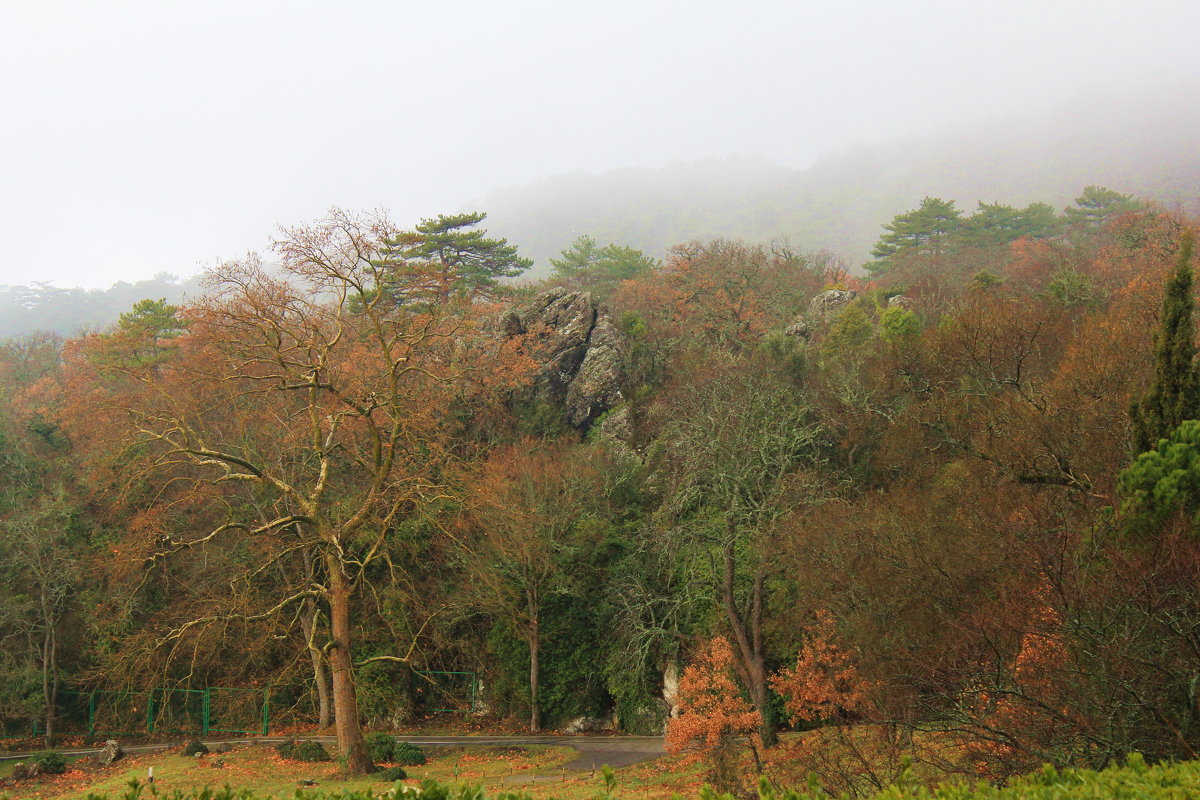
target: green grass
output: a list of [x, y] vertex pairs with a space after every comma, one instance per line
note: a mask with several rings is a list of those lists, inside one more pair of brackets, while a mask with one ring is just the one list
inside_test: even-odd
[[[70, 769], [66, 775], [23, 786], [7, 795], [0, 789], [0, 800], [16, 800], [37, 792], [40, 798], [59, 800], [84, 798], [90, 793], [117, 799], [125, 796], [131, 780], [145, 781], [148, 768], [154, 767], [155, 787], [161, 797], [171, 797], [177, 791], [187, 798], [207, 787], [218, 788], [226, 784], [251, 792], [255, 798], [294, 797], [298, 779], [316, 780], [318, 792], [384, 791], [393, 785], [378, 776], [345, 779], [339, 776], [340, 766], [336, 761], [325, 763], [303, 763], [281, 759], [272, 747], [246, 745], [225, 754], [212, 753], [199, 758], [183, 756], [177, 752], [129, 755], [111, 768], [89, 773]], [[573, 747], [538, 746], [516, 747], [474, 747], [439, 753], [440, 748], [430, 748], [428, 764], [407, 768], [410, 786], [426, 778], [446, 783], [471, 783], [500, 788], [509, 777], [551, 770], [576, 756]]]

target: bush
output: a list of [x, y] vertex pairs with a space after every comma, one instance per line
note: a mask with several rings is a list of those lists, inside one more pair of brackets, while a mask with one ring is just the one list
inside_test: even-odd
[[66, 760], [62, 754], [52, 750], [46, 750], [35, 754], [31, 757], [31, 761], [37, 764], [42, 772], [46, 774], [63, 774], [66, 770]]
[[392, 756], [391, 762], [404, 766], [418, 766], [426, 763], [426, 757], [424, 752], [416, 745], [409, 742], [395, 742], [394, 750]]
[[408, 777], [403, 767], [397, 766], [392, 766], [380, 771], [379, 776], [382, 780], [391, 781], [403, 780]]
[[276, 745], [275, 750], [281, 758], [292, 760], [294, 751], [297, 745], [296, 740], [287, 740]]
[[367, 752], [372, 761], [378, 763], [389, 763], [393, 761], [397, 743], [395, 738], [388, 734], [380, 732], [369, 733], [365, 738], [365, 743]]
[[306, 762], [327, 762], [332, 760], [331, 756], [321, 743], [316, 741], [306, 740], [296, 743], [292, 751], [291, 760]]
[[210, 752], [208, 747], [203, 742], [197, 741], [191, 741], [183, 748], [183, 755], [188, 756], [205, 755]]

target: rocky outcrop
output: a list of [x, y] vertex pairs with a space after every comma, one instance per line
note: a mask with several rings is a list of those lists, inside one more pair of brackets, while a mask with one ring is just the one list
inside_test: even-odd
[[786, 335], [808, 339], [829, 325], [858, 295], [854, 290], [830, 289], [815, 296], [810, 302], [807, 310], [783, 331]]
[[529, 308], [508, 314], [501, 323], [504, 331], [508, 336], [529, 335], [533, 342], [532, 352], [543, 365], [535, 380], [534, 396], [537, 401], [563, 406], [568, 421], [574, 428], [585, 429], [606, 411], [623, 402], [621, 387], [624, 381], [625, 343], [606, 307], [596, 301], [590, 293], [559, 288], [543, 293]]

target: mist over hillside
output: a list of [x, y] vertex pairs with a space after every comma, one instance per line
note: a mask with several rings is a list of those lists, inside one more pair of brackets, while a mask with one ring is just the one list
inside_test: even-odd
[[489, 229], [519, 244], [523, 253], [537, 260], [534, 275], [543, 274], [547, 262], [580, 234], [635, 247], [660, 257], [669, 246], [695, 238], [727, 237], [758, 241], [785, 236], [802, 249], [834, 251], [856, 267], [864, 262], [884, 223], [918, 204], [926, 194], [955, 200], [968, 213], [981, 201], [1023, 205], [1040, 200], [1063, 208], [1087, 185], [1096, 184], [1175, 207], [1195, 210], [1200, 196], [1200, 111], [1182, 89], [1131, 96], [1079, 98], [1050, 112], [997, 120], [930, 135], [846, 148], [803, 168], [783, 166], [762, 158], [730, 158], [676, 163], [657, 168], [628, 168], [601, 173], [557, 175], [519, 187], [494, 191], [473, 206], [489, 211]]
[[161, 299], [176, 305], [187, 296], [201, 292], [200, 276], [182, 280], [168, 273], [160, 273], [151, 279], [134, 282], [120, 281], [105, 289], [60, 288], [45, 282], [34, 282], [28, 285], [14, 285], [0, 286], [0, 339], [36, 332], [51, 333], [66, 337], [106, 327], [114, 322], [137, 302], [144, 299]]

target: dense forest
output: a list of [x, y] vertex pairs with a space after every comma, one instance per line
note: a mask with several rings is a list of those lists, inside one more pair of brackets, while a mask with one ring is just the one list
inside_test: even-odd
[[[185, 303], [149, 291], [104, 329], [67, 339], [48, 333], [9, 338], [0, 348], [0, 595], [0, 734], [54, 736], [69, 729], [78, 693], [226, 688], [265, 689], [281, 723], [334, 726], [349, 769], [368, 769], [362, 726], [398, 728], [447, 702], [540, 729], [602, 727], [666, 735], [673, 749], [701, 748], [717, 771], [742, 769], [728, 742], [751, 742], [754, 768], [798, 785], [815, 772], [827, 788], [860, 791], [897, 780], [915, 763], [998, 781], [1041, 765], [1101, 767], [1135, 750], [1152, 759], [1195, 757], [1200, 743], [1200, 522], [1200, 368], [1196, 365], [1190, 219], [1175, 210], [1091, 185], [1064, 209], [1035, 200], [1019, 207], [926, 197], [878, 229], [865, 276], [825, 251], [806, 252], [783, 240], [692, 239], [658, 258], [601, 232], [575, 237], [540, 283], [513, 283], [532, 263], [507, 241], [486, 235], [482, 213], [437, 217], [405, 231], [381, 216], [342, 212], [280, 233], [271, 253], [218, 265]], [[435, 683], [442, 674], [473, 674], [469, 688]], [[787, 728], [818, 730], [811, 738], [778, 740]]]

